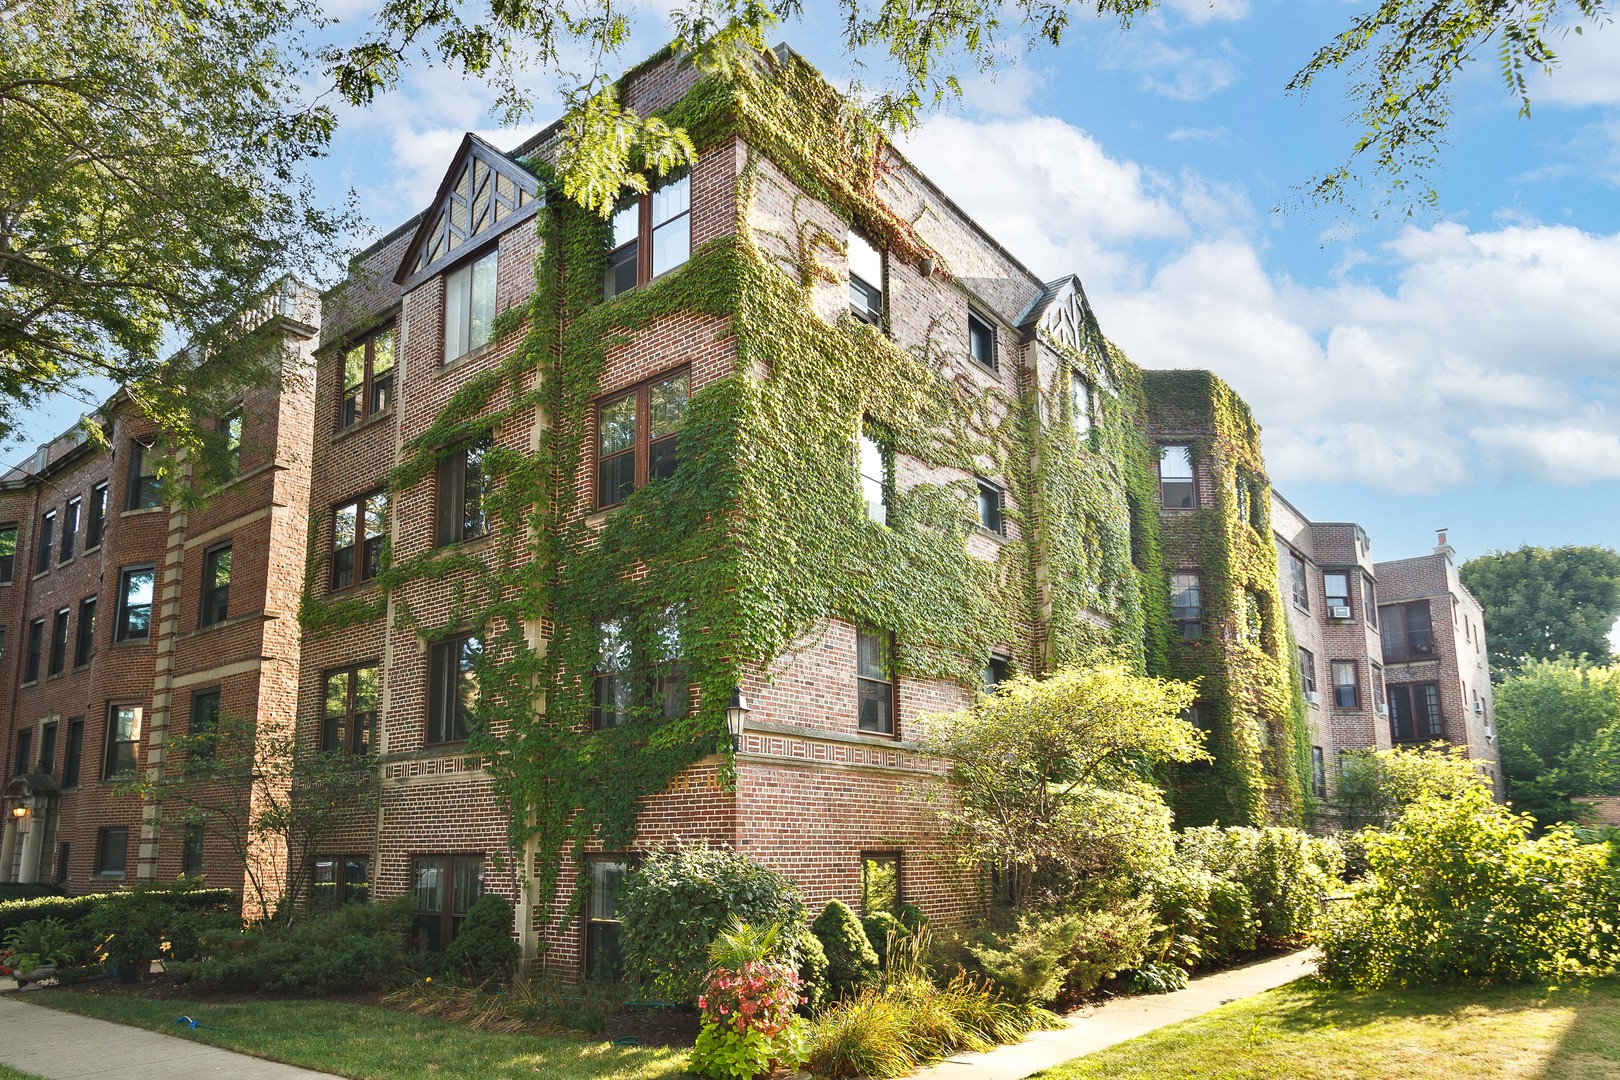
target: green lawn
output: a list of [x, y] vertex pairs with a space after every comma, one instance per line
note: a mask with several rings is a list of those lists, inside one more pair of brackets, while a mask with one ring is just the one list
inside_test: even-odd
[[23, 1072], [0, 1063], [0, 1080], [44, 1080], [35, 1074]]
[[1043, 1080], [1168, 1080], [1193, 1077], [1214, 1080], [1363, 1080], [1435, 1080], [1454, 1077], [1469, 1080], [1620, 1080], [1620, 980], [1610, 979], [1586, 987], [1501, 989], [1477, 991], [1394, 991], [1360, 995], [1327, 990], [1305, 980], [1222, 1008], [1040, 1074]]
[[[386, 1008], [314, 1000], [268, 1001], [226, 1005], [184, 1000], [156, 1000], [119, 996], [97, 996], [69, 991], [44, 991], [29, 995], [29, 1002], [146, 1028], [308, 1068], [369, 1080], [532, 1078], [539, 1076], [557, 1080], [660, 1080], [685, 1076], [683, 1049], [619, 1048], [610, 1044], [552, 1036], [511, 1035], [477, 1031]], [[191, 1030], [175, 1022], [183, 1014], [205, 1025]], [[12, 1080], [11, 1074], [0, 1073], [0, 1080]]]

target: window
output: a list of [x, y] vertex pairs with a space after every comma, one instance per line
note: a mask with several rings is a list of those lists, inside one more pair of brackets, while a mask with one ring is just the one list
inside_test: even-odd
[[665, 719], [679, 718], [690, 710], [691, 686], [684, 660], [684, 645], [682, 633], [683, 606], [671, 605], [658, 614], [653, 627], [652, 646], [653, 673], [651, 687], [651, 697]]
[[1249, 483], [1243, 473], [1239, 471], [1235, 473], [1234, 490], [1234, 496], [1237, 520], [1246, 522], [1250, 519], [1251, 507], [1251, 493]]
[[99, 547], [102, 542], [104, 533], [108, 484], [104, 481], [91, 488], [90, 503], [86, 529], [85, 551]]
[[1327, 784], [1324, 748], [1315, 745], [1311, 749], [1312, 771], [1312, 788], [1314, 795], [1324, 799], [1327, 795]]
[[689, 259], [691, 246], [690, 175], [668, 178], [650, 194], [629, 196], [620, 202], [612, 220], [613, 246], [604, 280], [604, 297], [609, 300], [685, 263]]
[[203, 589], [199, 614], [199, 626], [207, 626], [221, 622], [227, 618], [232, 555], [231, 545], [226, 543], [209, 549], [205, 552], [203, 564]]
[[[982, 478], [976, 478], [978, 493], [978, 511], [980, 527], [997, 535], [1006, 535], [1003, 517], [1004, 493], [998, 485]], [[865, 478], [863, 472], [863, 487]]]
[[857, 233], [852, 231], [847, 234], [850, 298], [851, 311], [858, 320], [881, 327], [883, 320], [884, 259], [882, 254]]
[[1206, 703], [1200, 701], [1196, 701], [1182, 712], [1182, 719], [1202, 732], [1209, 733], [1213, 730]]
[[81, 499], [76, 497], [67, 502], [64, 512], [58, 562], [64, 563], [74, 559], [81, 514]]
[[388, 326], [348, 349], [343, 356], [343, 376], [344, 380], [338, 424], [340, 430], [387, 409], [393, 400], [396, 332], [394, 326]]
[[1314, 655], [1308, 650], [1302, 647], [1298, 647], [1298, 659], [1303, 690], [1307, 696], [1307, 700], [1314, 703], [1314, 696], [1317, 692], [1316, 677]]
[[64, 671], [66, 664], [70, 610], [65, 608], [57, 611], [53, 618], [51, 642], [47, 674], [51, 676], [59, 675]]
[[80, 601], [74, 653], [74, 667], [82, 667], [91, 662], [94, 649], [95, 616], [97, 604], [97, 597], [91, 596]]
[[136, 752], [140, 731], [142, 709], [140, 705], [112, 703], [108, 707], [107, 734], [105, 745], [102, 779], [107, 780], [132, 776], [136, 768]]
[[970, 309], [967, 317], [969, 353], [972, 359], [991, 371], [997, 370], [997, 361], [995, 347], [995, 332], [992, 324]]
[[[900, 874], [900, 854], [896, 852], [865, 852], [861, 854], [862, 879], [861, 911], [862, 917], [881, 912], [897, 913], [901, 903]], [[886, 948], [887, 942], [873, 942], [876, 948]]]
[[24, 685], [36, 682], [39, 678], [44, 632], [44, 618], [32, 620], [29, 626], [25, 655], [23, 681]]
[[1093, 413], [1094, 407], [1091, 383], [1079, 371], [1072, 371], [1070, 383], [1072, 416], [1076, 438], [1084, 442], [1093, 425]]
[[192, 877], [199, 877], [203, 874], [204, 851], [204, 828], [198, 824], [185, 826], [182, 843], [181, 875]]
[[34, 572], [40, 574], [50, 570], [52, 549], [54, 543], [57, 512], [53, 509], [43, 514], [40, 521], [37, 537]]
[[862, 731], [894, 735], [892, 653], [892, 634], [857, 631], [857, 644], [858, 729]]
[[628, 870], [628, 863], [617, 857], [589, 859], [590, 878], [586, 911], [585, 974], [587, 978], [616, 980], [624, 974], [620, 938], [621, 925], [617, 910], [623, 879]]
[[633, 717], [658, 716], [668, 719], [685, 715], [690, 707], [690, 682], [686, 672], [681, 627], [681, 607], [672, 605], [657, 613], [650, 627], [650, 674], [642, 683], [646, 692], [639, 700], [635, 693], [636, 680], [632, 674], [632, 646], [626, 619], [605, 620], [597, 624], [599, 639], [598, 658], [594, 673], [593, 704], [593, 726], [597, 729], [619, 726]]
[[628, 719], [630, 703], [630, 644], [623, 620], [604, 620], [598, 624], [599, 650], [594, 679], [594, 701], [593, 724], [596, 729], [618, 726]]
[[1444, 738], [1443, 722], [1437, 682], [1411, 684], [1392, 684], [1387, 687], [1392, 738], [1395, 743], [1421, 743]]
[[1160, 507], [1170, 509], [1191, 509], [1197, 506], [1196, 493], [1190, 447], [1186, 445], [1161, 445], [1159, 449], [1158, 471], [1159, 479]]
[[15, 745], [15, 755], [13, 775], [22, 774], [32, 771], [32, 729], [25, 729], [18, 732]]
[[338, 855], [334, 856], [317, 856], [312, 867], [310, 903], [315, 908], [333, 908], [352, 903], [367, 903], [370, 898], [370, 857], [366, 855]]
[[1334, 686], [1334, 706], [1340, 708], [1355, 708], [1359, 706], [1359, 689], [1357, 681], [1356, 662], [1335, 660], [1331, 664], [1331, 668]]
[[1386, 605], [1383, 609], [1382, 653], [1385, 663], [1399, 663], [1431, 659], [1435, 657], [1429, 602], [1425, 600], [1397, 605]]
[[337, 507], [334, 512], [331, 589], [335, 591], [375, 578], [380, 569], [380, 559], [386, 532], [387, 495], [382, 492], [375, 492]]
[[599, 509], [618, 505], [645, 484], [674, 476], [679, 463], [678, 431], [689, 397], [689, 372], [682, 370], [602, 400], [597, 406], [597, 504]]
[[161, 490], [155, 459], [153, 444], [139, 440], [131, 440], [129, 447], [129, 458], [127, 476], [125, 510], [131, 510], [161, 506]]
[[1305, 611], [1310, 611], [1308, 582], [1306, 565], [1302, 557], [1291, 549], [1286, 549], [1285, 555], [1289, 571], [1290, 587], [1293, 603]]
[[1324, 584], [1325, 601], [1330, 618], [1349, 618], [1351, 613], [1349, 575], [1344, 572], [1325, 572], [1323, 576]]
[[1369, 577], [1363, 576], [1362, 580], [1365, 618], [1367, 623], [1376, 631], [1379, 627], [1379, 623], [1374, 581]]
[[48, 775], [54, 775], [56, 764], [56, 754], [58, 735], [58, 724], [54, 722], [48, 722], [41, 727], [41, 743], [37, 768], [39, 772]]
[[115, 632], [115, 641], [129, 641], [148, 640], [150, 633], [155, 580], [155, 567], [149, 566], [123, 568], [120, 573], [119, 602]]
[[429, 656], [429, 708], [426, 743], [431, 744], [462, 742], [467, 739], [471, 729], [478, 696], [477, 664], [481, 655], [481, 641], [476, 635], [466, 634], [446, 639], [432, 645]]
[[1239, 595], [1240, 608], [1237, 628], [1238, 640], [1258, 645], [1263, 639], [1265, 621], [1265, 612], [1264, 599], [1258, 594], [1245, 588]]
[[1171, 596], [1172, 620], [1179, 628], [1182, 639], [1196, 639], [1202, 636], [1203, 622], [1203, 611], [1201, 595], [1201, 578], [1199, 573], [1182, 571], [1171, 575]]
[[1374, 662], [1370, 662], [1372, 689], [1375, 703], [1380, 714], [1386, 712], [1386, 698], [1384, 672], [1382, 665]]
[[217, 472], [213, 479], [217, 484], [226, 484], [235, 479], [240, 473], [244, 408], [239, 404], [217, 419], [215, 428], [221, 450], [221, 455], [217, 465]]
[[125, 875], [128, 834], [128, 830], [124, 827], [103, 827], [98, 830], [96, 863], [94, 873], [101, 876], [121, 876]]
[[893, 459], [885, 446], [864, 430], [859, 437], [858, 450], [858, 464], [860, 484], [868, 518], [879, 524], [887, 524], [891, 493], [894, 489]]
[[11, 583], [14, 578], [15, 560], [17, 545], [18, 531], [16, 525], [10, 525], [0, 528], [0, 583]]
[[489, 340], [495, 315], [498, 250], [493, 250], [456, 268], [445, 274], [444, 337], [443, 362], [448, 363], [486, 344]]
[[486, 437], [453, 449], [440, 459], [437, 469], [437, 522], [436, 541], [439, 546], [475, 539], [487, 533], [490, 527], [487, 502], [492, 489], [492, 478], [486, 466], [486, 458], [490, 448], [490, 439]]
[[216, 687], [197, 691], [192, 693], [188, 734], [191, 740], [189, 753], [192, 758], [204, 760], [213, 758], [217, 751], [217, 739], [221, 708], [220, 702], [221, 696], [220, 690]]
[[85, 720], [82, 716], [69, 719], [65, 746], [62, 785], [65, 789], [78, 787], [81, 767]]
[[1010, 678], [1010, 662], [1006, 657], [992, 655], [984, 667], [982, 674], [983, 689], [987, 693], [991, 693]]
[[369, 753], [375, 748], [376, 728], [380, 697], [380, 667], [373, 663], [325, 673], [322, 749], [328, 752]]
[[415, 903], [413, 926], [414, 943], [424, 951], [440, 952], [454, 939], [471, 905], [483, 891], [483, 855], [416, 857], [412, 863]]

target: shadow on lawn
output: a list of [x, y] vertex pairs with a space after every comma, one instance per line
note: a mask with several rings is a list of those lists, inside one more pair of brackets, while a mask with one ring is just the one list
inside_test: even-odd
[[1575, 1007], [1576, 1019], [1562, 1034], [1555, 1052], [1540, 1074], [1541, 1080], [1614, 1080], [1620, 1076], [1620, 979], [1611, 978], [1591, 985], [1562, 992], [1562, 1005]]

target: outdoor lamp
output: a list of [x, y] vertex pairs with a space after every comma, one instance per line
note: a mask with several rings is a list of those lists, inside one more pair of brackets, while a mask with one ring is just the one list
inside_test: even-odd
[[739, 688], [735, 688], [726, 709], [726, 716], [734, 750], [741, 750], [743, 732], [749, 710], [748, 701]]

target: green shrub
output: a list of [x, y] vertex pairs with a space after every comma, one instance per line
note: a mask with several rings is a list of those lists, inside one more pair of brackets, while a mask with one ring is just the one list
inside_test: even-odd
[[1136, 968], [1143, 962], [1154, 931], [1155, 921], [1151, 903], [1143, 897], [1069, 916], [1078, 921], [1079, 930], [1074, 945], [1066, 959], [1067, 971], [1063, 987], [1064, 994], [1071, 997], [1088, 994], [1103, 980], [1121, 972]]
[[510, 974], [519, 959], [519, 948], [513, 937], [514, 913], [511, 904], [498, 894], [486, 892], [471, 905], [455, 937], [445, 950], [444, 967], [476, 984]]
[[930, 923], [926, 915], [919, 906], [913, 903], [906, 903], [901, 905], [896, 914], [900, 922], [907, 932], [915, 934], [930, 927]]
[[160, 897], [172, 908], [184, 911], [213, 912], [240, 907], [240, 896], [228, 889], [210, 889], [172, 885], [79, 896], [43, 896], [36, 898], [0, 902], [0, 934], [24, 923], [47, 917], [58, 918], [71, 928], [78, 928], [92, 911], [106, 903], [117, 903], [132, 895], [146, 895]]
[[1259, 938], [1274, 946], [1297, 943], [1309, 932], [1319, 914], [1322, 895], [1337, 888], [1344, 864], [1343, 854], [1336, 842], [1289, 828], [1205, 827], [1185, 830], [1177, 840], [1178, 856], [1218, 878], [1238, 883], [1248, 890], [1258, 922]]
[[1317, 937], [1324, 953], [1320, 973], [1335, 985], [1357, 989], [1561, 980], [1607, 973], [1620, 963], [1620, 945], [1615, 928], [1620, 919], [1620, 888], [1605, 845], [1582, 845], [1568, 828], [1554, 828], [1538, 840], [1530, 840], [1533, 820], [1494, 804], [1485, 789], [1476, 787], [1451, 797], [1423, 797], [1410, 804], [1389, 832], [1366, 836], [1368, 875], [1348, 900], [1333, 905]]
[[186, 968], [200, 985], [213, 988], [318, 996], [372, 989], [398, 981], [404, 967], [405, 931], [414, 902], [409, 893], [389, 904], [352, 903], [287, 926], [261, 926], [240, 933], [204, 939], [205, 959]]
[[6, 882], [0, 884], [0, 903], [18, 900], [28, 900], [46, 897], [61, 897], [66, 895], [65, 891], [57, 886], [47, 884]]
[[823, 962], [814, 954], [805, 906], [795, 886], [787, 878], [731, 849], [692, 843], [649, 854], [624, 880], [618, 911], [621, 922], [621, 947], [627, 973], [639, 976], [652, 992], [673, 1001], [694, 1001], [707, 971], [707, 947], [731, 916], [756, 924], [780, 924], [774, 957], [793, 965], [805, 982], [800, 992], [819, 1003], [825, 989], [818, 968]]
[[1200, 942], [1201, 951], [1210, 961], [1221, 962], [1239, 958], [1255, 951], [1259, 932], [1259, 923], [1253, 898], [1247, 886], [1240, 882], [1226, 878], [1214, 878], [1211, 882], [1205, 926]]
[[880, 967], [887, 968], [889, 950], [894, 941], [907, 936], [908, 932], [895, 915], [885, 911], [877, 911], [865, 916], [861, 920], [862, 928], [878, 960]]
[[828, 962], [827, 981], [829, 998], [833, 1000], [848, 996], [873, 982], [877, 977], [879, 968], [878, 959], [861, 924], [847, 904], [835, 899], [830, 901], [811, 925], [812, 932], [820, 941]]
[[1044, 1005], [1054, 1000], [1062, 989], [1067, 975], [1067, 961], [1082, 928], [1077, 917], [1025, 915], [1013, 926], [1000, 929], [987, 929], [965, 946], [976, 966], [1001, 995], [1014, 1002]]
[[61, 919], [46, 918], [11, 928], [4, 935], [3, 948], [0, 952], [0, 974], [14, 971], [20, 978], [40, 968], [65, 966], [81, 958], [84, 952], [84, 943]]

